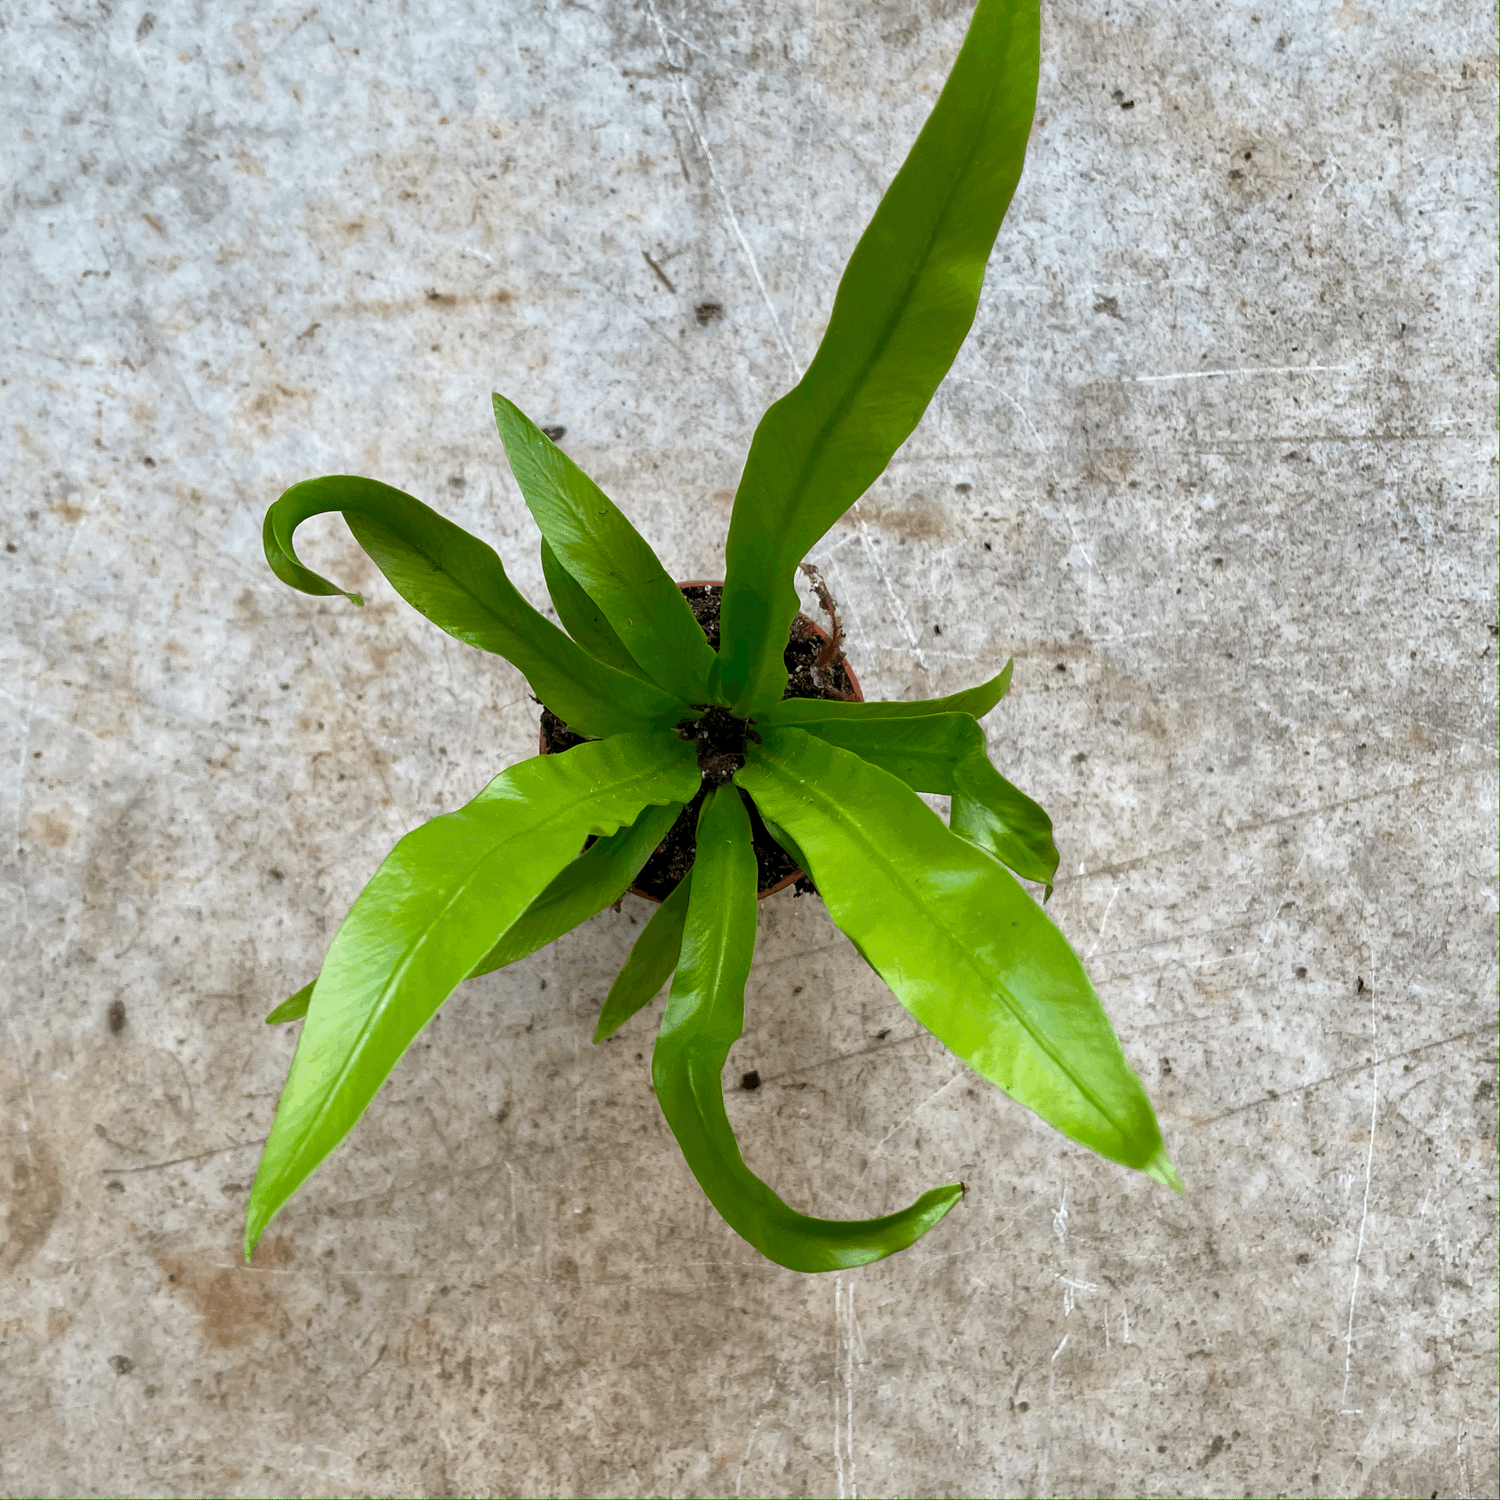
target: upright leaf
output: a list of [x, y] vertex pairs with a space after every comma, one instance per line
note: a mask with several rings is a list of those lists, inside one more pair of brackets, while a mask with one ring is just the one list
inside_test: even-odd
[[667, 734], [639, 733], [586, 743], [559, 755], [533, 758], [500, 774], [467, 806], [432, 820], [404, 836], [360, 895], [335, 937], [314, 988], [306, 1020], [247, 1207], [246, 1257], [271, 1218], [355, 1123], [399, 1057], [447, 996], [576, 852], [589, 833], [608, 835], [635, 818], [645, 805], [689, 801], [700, 779], [692, 747]]
[[598, 660], [622, 672], [644, 679], [646, 675], [632, 657], [601, 611], [566, 570], [543, 537], [540, 548], [544, 579], [561, 624], [578, 644]]
[[304, 481], [287, 490], [268, 510], [262, 530], [267, 561], [282, 581], [310, 595], [343, 594], [357, 604], [363, 602], [300, 564], [293, 546], [293, 533], [304, 520], [325, 512], [341, 511], [357, 540], [403, 597], [445, 631], [470, 645], [505, 657], [524, 674], [537, 697], [577, 732], [591, 737], [630, 732], [651, 724], [671, 724], [685, 712], [685, 704], [664, 691], [595, 660], [519, 595], [493, 549], [404, 492], [362, 476], [335, 475]]
[[513, 473], [538, 526], [565, 571], [597, 605], [628, 652], [651, 680], [683, 700], [707, 702], [714, 655], [684, 596], [636, 529], [590, 478], [511, 402], [498, 394], [493, 397], [495, 417]]
[[854, 702], [813, 698], [784, 698], [755, 715], [757, 723], [800, 726], [811, 721], [844, 721], [853, 722], [913, 718], [946, 713], [964, 713], [977, 720], [988, 714], [1009, 691], [1014, 662], [1009, 660], [1001, 673], [986, 682], [943, 698], [910, 700], [881, 700]]
[[659, 904], [634, 944], [628, 957], [612, 984], [601, 1010], [593, 1040], [596, 1044], [604, 1040], [653, 999], [675, 970], [679, 957], [691, 883], [690, 869], [665, 900]]
[[951, 826], [956, 833], [995, 856], [1018, 874], [1050, 888], [1059, 860], [1046, 811], [1000, 775], [988, 757], [984, 733], [975, 719], [964, 713], [945, 713], [915, 718], [804, 720], [798, 727], [895, 775], [916, 791], [950, 796], [954, 799]]
[[781, 655], [798, 605], [792, 576], [796, 563], [881, 473], [918, 422], [972, 325], [988, 255], [1020, 176], [1035, 107], [1039, 57], [1038, 0], [979, 0], [962, 49], [925, 126], [850, 258], [821, 347], [801, 382], [767, 411], [757, 429], [738, 490], [729, 533], [719, 661], [721, 689], [736, 714], [747, 715], [778, 701], [787, 678]]
[[757, 876], [748, 813], [734, 788], [723, 785], [705, 800], [697, 828], [697, 851], [680, 958], [651, 1066], [659, 1104], [700, 1186], [732, 1228], [774, 1262], [798, 1271], [827, 1271], [868, 1263], [903, 1249], [933, 1226], [963, 1194], [960, 1184], [931, 1190], [903, 1212], [865, 1221], [818, 1220], [793, 1211], [745, 1165], [724, 1108], [721, 1075], [730, 1049], [743, 1030], [743, 995], [755, 939]]
[[846, 751], [794, 728], [766, 729], [735, 778], [768, 817], [789, 832], [811, 863], [810, 872], [831, 915], [915, 1017], [970, 1066], [1076, 1141], [1178, 1189], [1148, 1097], [1124, 1055], [1081, 963], [1062, 936], [1000, 863], [958, 837], [901, 780]]

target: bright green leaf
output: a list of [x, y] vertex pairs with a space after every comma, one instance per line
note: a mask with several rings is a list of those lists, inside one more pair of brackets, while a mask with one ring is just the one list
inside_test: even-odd
[[954, 810], [950, 824], [955, 832], [995, 856], [1021, 876], [1047, 886], [1048, 896], [1059, 859], [1046, 811], [1001, 776], [989, 759], [983, 730], [971, 716], [961, 713], [944, 713], [917, 718], [854, 720], [849, 718], [806, 720], [797, 726], [899, 777], [915, 791], [952, 796]]
[[[501, 936], [468, 977], [478, 977], [524, 959], [620, 899], [670, 829], [684, 803], [647, 806], [630, 826], [597, 840], [562, 869]], [[303, 987], [265, 1018], [268, 1025], [301, 1019], [307, 1012], [315, 982]]]
[[1054, 842], [1051, 819], [1042, 807], [1003, 777], [986, 758], [966, 763], [959, 783], [963, 789], [953, 793], [949, 819], [951, 831], [992, 855], [1022, 877], [1044, 886], [1044, 902], [1050, 899], [1060, 855]]
[[593, 1040], [596, 1044], [604, 1040], [641, 1009], [652, 1001], [677, 967], [691, 883], [691, 869], [652, 914], [611, 986], [601, 1010]]
[[809, 871], [809, 865], [795, 841], [789, 834], [772, 820], [766, 817], [763, 809], [757, 806], [756, 810], [771, 837], [792, 860], [797, 869], [806, 877]]
[[608, 835], [635, 819], [645, 805], [689, 801], [701, 779], [692, 747], [668, 733], [638, 733], [580, 745], [562, 754], [533, 758], [500, 774], [469, 804], [408, 832], [386, 859], [342, 923], [322, 967], [247, 1207], [246, 1257], [275, 1213], [351, 1128], [410, 1042], [456, 986], [576, 853], [588, 834]]
[[292, 533], [308, 517], [339, 510], [362, 546], [402, 596], [441, 628], [468, 644], [507, 658], [525, 675], [536, 696], [578, 733], [592, 737], [631, 732], [650, 724], [668, 725], [683, 715], [685, 705], [660, 689], [598, 662], [536, 610], [515, 590], [494, 550], [409, 495], [375, 480], [336, 474], [305, 481], [286, 491], [268, 510], [262, 530], [267, 561], [284, 583], [313, 595], [345, 593], [297, 561]]
[[644, 679], [646, 675], [632, 657], [601, 611], [566, 570], [543, 537], [540, 549], [544, 580], [561, 624], [590, 655], [619, 671]]
[[1039, 57], [1038, 0], [979, 0], [961, 51], [926, 124], [849, 260], [819, 352], [799, 384], [770, 408], [759, 423], [740, 482], [729, 531], [719, 664], [721, 689], [736, 714], [749, 715], [779, 700], [786, 681], [782, 653], [798, 604], [792, 576], [797, 562], [883, 471], [917, 423], [967, 335], [977, 306], [987, 259], [1021, 172], [1035, 107]]
[[1129, 1065], [1080, 961], [1060, 933], [1000, 863], [953, 834], [916, 794], [893, 775], [796, 728], [763, 730], [762, 744], [747, 746], [747, 763], [735, 778], [767, 816], [788, 831], [811, 862], [810, 872], [833, 918], [912, 1013], [965, 1062], [1064, 1133], [1101, 1154], [1179, 1188], [1145, 1090]]
[[744, 1164], [724, 1107], [721, 1075], [730, 1049], [743, 1030], [744, 985], [751, 965], [756, 929], [757, 872], [748, 814], [735, 788], [725, 785], [705, 799], [697, 830], [697, 852], [680, 957], [652, 1062], [653, 1081], [660, 1106], [698, 1182], [728, 1224], [769, 1259], [800, 1272], [835, 1270], [875, 1261], [904, 1248], [932, 1227], [963, 1194], [959, 1184], [930, 1191], [902, 1212], [866, 1221], [818, 1220], [793, 1211]]
[[282, 1024], [303, 1018], [306, 1014], [316, 981], [307, 984], [275, 1008], [265, 1019], [265, 1024]]
[[513, 964], [532, 954], [619, 900], [670, 830], [684, 804], [673, 802], [646, 807], [631, 825], [597, 841], [563, 868], [473, 969], [470, 978]]
[[900, 701], [847, 702], [838, 700], [810, 698], [789, 698], [781, 700], [755, 715], [756, 723], [800, 726], [811, 721], [846, 721], [853, 722], [913, 718], [946, 713], [964, 713], [977, 720], [992, 710], [1009, 690], [1014, 662], [1009, 660], [1001, 673], [986, 682], [943, 698]]
[[590, 478], [511, 402], [497, 394], [493, 399], [495, 417], [513, 473], [540, 530], [562, 566], [601, 611], [627, 651], [653, 682], [687, 702], [706, 702], [715, 657], [687, 601], [637, 530]]

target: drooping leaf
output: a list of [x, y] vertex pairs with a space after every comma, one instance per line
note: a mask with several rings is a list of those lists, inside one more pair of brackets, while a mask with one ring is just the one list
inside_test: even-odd
[[632, 824], [597, 842], [566, 865], [506, 931], [470, 973], [473, 978], [520, 961], [619, 900], [674, 824], [684, 803], [672, 802], [646, 807]]
[[1043, 808], [1002, 776], [985, 757], [982, 764], [975, 760], [966, 770], [964, 789], [953, 793], [949, 820], [951, 831], [994, 856], [1020, 876], [1044, 886], [1043, 902], [1049, 901], [1060, 856], [1054, 840], [1051, 819]]
[[602, 1007], [593, 1040], [596, 1044], [604, 1040], [653, 999], [671, 976], [678, 962], [692, 874], [691, 869], [658, 906], [632, 947], [630, 954], [613, 982]]
[[959, 1184], [931, 1190], [902, 1212], [864, 1221], [819, 1220], [794, 1212], [744, 1164], [725, 1110], [720, 1076], [730, 1049], [742, 1032], [744, 992], [755, 940], [757, 873], [748, 814], [736, 791], [726, 784], [705, 800], [697, 828], [697, 851], [680, 956], [652, 1062], [653, 1081], [660, 1106], [699, 1185], [732, 1228], [774, 1262], [798, 1271], [836, 1270], [877, 1260], [905, 1248], [933, 1226], [963, 1194]]
[[951, 825], [956, 833], [994, 855], [1017, 874], [1045, 885], [1049, 896], [1058, 861], [1050, 820], [1043, 809], [999, 774], [988, 757], [984, 732], [974, 718], [962, 713], [944, 713], [917, 718], [804, 720], [797, 726], [901, 778], [912, 790], [950, 796], [954, 799]]
[[274, 1214], [352, 1127], [407, 1046], [451, 992], [592, 834], [608, 835], [635, 819], [645, 805], [689, 801], [700, 779], [693, 748], [669, 733], [641, 733], [582, 744], [562, 754], [533, 758], [498, 775], [471, 803], [414, 829], [400, 841], [362, 892], [334, 938], [313, 991], [305, 1023], [247, 1207], [246, 1256]]
[[590, 478], [511, 402], [497, 394], [493, 399], [495, 417], [513, 473], [540, 530], [562, 566], [601, 611], [627, 651], [652, 681], [686, 702], [707, 702], [714, 655], [684, 596], [636, 529]]
[[363, 602], [300, 564], [293, 547], [293, 532], [306, 518], [339, 510], [359, 542], [402, 596], [441, 628], [466, 643], [507, 658], [524, 674], [537, 697], [579, 734], [591, 736], [633, 732], [649, 724], [666, 725], [681, 717], [686, 705], [656, 687], [595, 660], [529, 604], [512, 585], [492, 548], [404, 492], [362, 476], [335, 475], [304, 481], [287, 490], [268, 510], [262, 531], [267, 562], [284, 583], [312, 595], [343, 594], [358, 604]]
[[746, 766], [734, 777], [768, 817], [787, 830], [811, 862], [810, 872], [833, 918], [916, 1018], [970, 1066], [1077, 1142], [1180, 1190], [1145, 1090], [1130, 1067], [1082, 965], [1064, 938], [1000, 863], [957, 836], [898, 778], [841, 749], [795, 728], [765, 729], [760, 745], [748, 744]]
[[265, 1024], [282, 1024], [303, 1018], [306, 1014], [315, 983], [315, 981], [304, 986], [275, 1008], [265, 1019]]
[[799, 384], [770, 408], [759, 423], [739, 486], [729, 532], [718, 684], [735, 713], [746, 716], [779, 700], [787, 678], [781, 656], [797, 606], [792, 570], [805, 553], [876, 479], [919, 420], [972, 325], [988, 255], [1019, 178], [1035, 107], [1039, 57], [1038, 0], [979, 0], [962, 49], [926, 124], [849, 260], [819, 352]]
[[977, 720], [992, 710], [1009, 690], [1014, 664], [1012, 659], [997, 676], [983, 683], [944, 698], [900, 701], [880, 700], [857, 702], [810, 698], [785, 698], [754, 715], [757, 723], [800, 726], [811, 721], [846, 721], [853, 722], [913, 718], [946, 713], [964, 713]]
[[562, 565], [544, 538], [540, 548], [544, 579], [561, 624], [578, 644], [596, 659], [622, 672], [644, 679], [646, 675], [630, 655], [604, 615]]

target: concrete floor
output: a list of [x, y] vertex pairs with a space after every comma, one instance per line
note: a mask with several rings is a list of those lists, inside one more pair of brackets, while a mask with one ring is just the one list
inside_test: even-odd
[[766, 1082], [729, 1100], [751, 1164], [809, 1212], [878, 1213], [960, 1176], [969, 1198], [910, 1253], [844, 1276], [802, 1277], [761, 1261], [707, 1208], [654, 1106], [646, 1066], [660, 1002], [595, 1050], [595, 1008], [647, 910], [634, 897], [530, 961], [467, 986], [414, 1046], [356, 1133], [279, 1219], [252, 1270], [236, 1263], [243, 1205], [295, 1038], [259, 1018], [313, 973], [345, 908], [397, 837], [535, 748], [537, 711], [513, 669], [449, 639], [401, 604], [333, 519], [307, 527], [310, 559], [371, 596], [364, 611], [279, 586], [259, 552], [263, 508], [296, 478], [351, 469], [403, 485], [493, 541], [530, 597], [543, 600], [535, 538], [487, 413], [496, 388], [551, 425], [683, 577], [717, 577], [731, 494], [756, 418], [814, 351], [843, 260], [941, 84], [968, 15], [959, 0], [692, 7], [677, 0], [59, 4], [14, 6], [0, 25], [7, 192], [2, 204], [5, 1014], [0, 1487], [24, 1495], [1495, 1495], [1495, 26], [1492, 6], [1372, 0], [1048, 3], [1038, 126], [972, 336], [922, 426], [863, 503], [818, 546], [870, 696], [940, 694], [1016, 662], [1014, 692], [988, 723], [997, 762], [1052, 811], [1065, 861], [1051, 910], [1087, 960], [1191, 1190], [1184, 1199], [1083, 1152], [965, 1072], [866, 971], [813, 899], [765, 902], [746, 1033], [729, 1066]]

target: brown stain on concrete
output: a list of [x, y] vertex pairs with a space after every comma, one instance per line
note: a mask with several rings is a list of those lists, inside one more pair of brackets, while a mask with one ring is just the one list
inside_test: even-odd
[[0, 1270], [13, 1272], [34, 1255], [46, 1241], [64, 1201], [63, 1185], [55, 1158], [45, 1144], [34, 1136], [27, 1136], [12, 1151], [7, 1170], [0, 1179], [0, 1190], [8, 1200], [4, 1217], [5, 1237], [0, 1247]]
[[280, 381], [274, 381], [241, 405], [236, 414], [239, 422], [252, 424], [263, 435], [269, 435], [284, 410], [297, 402], [311, 399], [317, 393], [311, 389], [290, 386]]
[[283, 1335], [289, 1331], [290, 1319], [282, 1300], [276, 1276], [265, 1274], [288, 1267], [294, 1256], [294, 1243], [289, 1236], [269, 1236], [261, 1242], [254, 1267], [239, 1265], [225, 1266], [216, 1251], [195, 1251], [160, 1257], [156, 1261], [171, 1290], [180, 1293], [196, 1309], [204, 1342], [227, 1350], [247, 1345], [265, 1331]]
[[1129, 411], [1128, 398], [1118, 382], [1090, 381], [1079, 388], [1073, 401], [1068, 431], [1062, 447], [1068, 467], [1085, 484], [1113, 487], [1127, 482], [1133, 475], [1141, 453], [1130, 442], [1120, 440]]
[[28, 820], [28, 833], [30, 838], [54, 849], [60, 849], [66, 845], [72, 833], [71, 825], [56, 810], [46, 810], [32, 815]]
[[386, 319], [408, 315], [425, 310], [449, 311], [486, 306], [504, 306], [516, 300], [513, 292], [503, 288], [496, 291], [457, 293], [432, 288], [419, 297], [396, 299], [363, 299], [347, 301], [326, 310], [324, 316], [367, 317]]
[[952, 517], [948, 510], [923, 491], [916, 490], [898, 500], [866, 495], [850, 517], [855, 520], [861, 519], [883, 531], [893, 534], [903, 541], [934, 541], [949, 535], [952, 529]]

